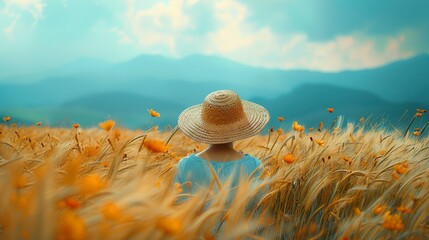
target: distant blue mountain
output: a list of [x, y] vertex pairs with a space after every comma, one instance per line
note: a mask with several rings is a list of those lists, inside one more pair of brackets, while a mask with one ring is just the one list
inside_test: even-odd
[[[375, 124], [382, 124], [385, 128], [398, 127], [404, 127], [410, 122], [410, 118], [415, 114], [417, 108], [422, 108], [427, 109], [429, 104], [424, 104], [408, 102], [402, 103], [395, 103], [384, 100], [376, 95], [365, 91], [346, 88], [322, 84], [306, 84], [296, 88], [292, 92], [270, 100], [259, 98], [250, 99], [264, 106], [269, 110], [271, 117], [270, 125], [275, 126], [279, 125], [277, 117], [282, 115], [285, 119], [285, 123], [288, 128], [293, 121], [299, 121], [309, 127], [313, 127], [317, 130], [318, 124], [322, 121], [327, 126], [331, 124], [337, 116], [343, 116], [344, 123], [349, 122], [359, 123], [360, 118], [370, 119]], [[429, 121], [429, 117], [425, 115], [415, 123], [422, 126]], [[327, 108], [334, 108], [334, 113], [328, 113]]]
[[[81, 113], [83, 109], [87, 113], [95, 112], [89, 125], [96, 119], [111, 115], [120, 116], [119, 112], [123, 110], [125, 115], [138, 112], [138, 108], [128, 107], [139, 101], [150, 103], [146, 108], [150, 108], [158, 102], [162, 102], [161, 107], [167, 117], [170, 112], [172, 117], [188, 105], [200, 103], [209, 92], [221, 89], [231, 89], [237, 91], [243, 99], [259, 99], [270, 108], [275, 115], [291, 110], [290, 114], [285, 114], [313, 123], [317, 122], [322, 113], [311, 116], [311, 112], [300, 112], [299, 109], [312, 109], [312, 111], [325, 111], [326, 105], [331, 105], [339, 110], [344, 107], [343, 114], [354, 120], [359, 116], [373, 114], [388, 117], [392, 120], [400, 117], [400, 112], [420, 106], [429, 105], [429, 96], [426, 92], [429, 87], [429, 55], [423, 55], [397, 62], [378, 68], [356, 71], [347, 71], [336, 73], [329, 73], [301, 70], [281, 70], [250, 67], [224, 58], [200, 55], [193, 55], [180, 59], [175, 59], [152, 55], [143, 55], [128, 61], [114, 64], [95, 59], [82, 59], [62, 67], [37, 75], [30, 84], [0, 84], [0, 113], [17, 113], [19, 118], [32, 122], [34, 118], [23, 115], [30, 112], [34, 115], [41, 116], [40, 111], [47, 111], [55, 119], [55, 124], [61, 122], [60, 118], [63, 113]], [[110, 109], [106, 109], [95, 103], [110, 102]], [[171, 119], [160, 120], [160, 124], [168, 124], [175, 123]], [[138, 128], [137, 122], [124, 124]], [[75, 118], [73, 114], [67, 118]], [[295, 104], [289, 106], [290, 101]], [[56, 114], [59, 110], [62, 114]], [[13, 82], [13, 78], [8, 79]]]

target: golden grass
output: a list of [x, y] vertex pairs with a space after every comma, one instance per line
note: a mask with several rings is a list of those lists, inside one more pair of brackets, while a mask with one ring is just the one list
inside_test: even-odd
[[[225, 208], [228, 197], [228, 186], [213, 187], [222, 183], [215, 182], [206, 190], [177, 205], [177, 200], [183, 196], [181, 186], [171, 184], [176, 164], [184, 156], [201, 150], [206, 146], [191, 141], [178, 131], [170, 140], [171, 131], [160, 132], [155, 129], [148, 131], [132, 131], [125, 129], [82, 129], [77, 125], [68, 129], [41, 127], [17, 127], [0, 124], [0, 239], [235, 239], [240, 238], [263, 239], [424, 239], [429, 237], [429, 139], [380, 130], [369, 130], [351, 125], [344, 129], [333, 128], [312, 132], [304, 132], [304, 127], [295, 123], [296, 132], [271, 131], [268, 136], [258, 136], [235, 143], [235, 148], [260, 158], [264, 164], [262, 184], [255, 188], [244, 178], [236, 191], [236, 198]], [[248, 204], [258, 193], [259, 189], [266, 189], [264, 183], [270, 187], [249, 210]], [[159, 142], [169, 142], [165, 149]]]

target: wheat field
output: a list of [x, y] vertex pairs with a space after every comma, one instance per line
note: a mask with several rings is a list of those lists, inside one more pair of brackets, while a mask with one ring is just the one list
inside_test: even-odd
[[[235, 149], [257, 156], [263, 163], [263, 172], [258, 186], [251, 186], [245, 178], [239, 185], [234, 200], [226, 207], [229, 185], [217, 182], [193, 196], [184, 196], [183, 186], [172, 183], [176, 165], [181, 158], [204, 149], [205, 145], [194, 142], [175, 129], [159, 130], [155, 127], [146, 131], [118, 128], [113, 121], [102, 122], [99, 128], [83, 129], [77, 124], [67, 129], [45, 127], [41, 122], [34, 126], [18, 126], [5, 121], [0, 127], [0, 239], [429, 239], [429, 145], [427, 137], [370, 127], [363, 119], [360, 123], [342, 128], [334, 126], [317, 129], [307, 129], [298, 123], [273, 129], [264, 134], [236, 142]], [[250, 209], [246, 205], [254, 198], [258, 203]], [[177, 202], [179, 197], [187, 197], [185, 201]], [[257, 196], [261, 189], [266, 189], [261, 196]]]

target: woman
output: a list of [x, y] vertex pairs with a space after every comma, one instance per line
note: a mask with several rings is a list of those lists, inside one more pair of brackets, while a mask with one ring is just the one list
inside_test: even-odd
[[208, 148], [197, 154], [192, 154], [180, 160], [174, 182], [182, 184], [185, 193], [194, 193], [202, 187], [208, 187], [214, 179], [214, 172], [221, 183], [226, 183], [229, 179], [231, 188], [235, 188], [241, 179], [246, 179], [252, 175], [256, 180], [261, 173], [260, 166], [262, 161], [248, 154], [244, 154], [234, 149], [233, 144], [235, 141], [247, 138], [256, 135], [262, 130], [269, 120], [269, 113], [264, 107], [252, 102], [241, 100], [239, 96], [234, 92], [229, 90], [221, 90], [208, 94], [203, 103], [195, 106], [189, 107], [181, 113], [178, 119], [178, 123], [179, 127], [184, 134], [195, 141], [203, 143], [209, 144]]

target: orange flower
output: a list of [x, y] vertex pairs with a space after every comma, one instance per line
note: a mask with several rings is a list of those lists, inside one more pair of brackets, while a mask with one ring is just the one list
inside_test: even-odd
[[10, 116], [5, 116], [7, 117], [3, 117], [3, 119], [5, 122], [9, 122], [11, 118]]
[[343, 156], [343, 160], [350, 164], [353, 162], [353, 159], [347, 156]]
[[17, 125], [18, 124], [14, 123], [10, 125], [13, 127], [16, 127]]
[[399, 163], [394, 165], [394, 170], [399, 174], [404, 174], [408, 172], [409, 170], [409, 166], [407, 162], [408, 161], [403, 161], [405, 162]]
[[39, 126], [43, 123], [39, 121], [40, 122], [36, 122], [36, 125]]
[[168, 148], [164, 142], [160, 140], [150, 139], [146, 139], [144, 142], [144, 146], [149, 150], [156, 153], [165, 152], [169, 149]]
[[422, 117], [422, 113], [418, 112], [414, 115], [417, 117]]
[[278, 121], [282, 122], [283, 120], [284, 122], [284, 117], [280, 116], [278, 117]]
[[354, 213], [357, 215], [361, 215], [362, 212], [361, 211], [359, 208], [355, 207], [354, 209]]
[[107, 120], [107, 121], [99, 123], [99, 127], [107, 131], [110, 131], [115, 125], [115, 121], [111, 120]]
[[149, 114], [153, 117], [160, 117], [160, 113], [159, 113], [152, 109], [148, 110]]
[[282, 128], [278, 128], [277, 131], [279, 135], [283, 135], [284, 132]]
[[169, 235], [173, 235], [181, 232], [183, 228], [183, 224], [181, 220], [178, 218], [163, 216], [164, 217], [159, 217], [156, 222], [157, 227], [159, 228], [165, 233]]
[[294, 121], [292, 125], [292, 127], [295, 131], [302, 132], [306, 129], [305, 128], [303, 125], [299, 125], [297, 121]]
[[98, 154], [100, 149], [98, 145], [92, 146], [91, 145], [87, 147], [83, 150], [83, 156], [90, 158], [94, 157]]
[[331, 113], [334, 111], [334, 108], [327, 108], [327, 110], [330, 114]]
[[65, 210], [62, 214], [59, 219], [59, 222], [57, 228], [57, 239], [85, 239], [86, 235], [86, 229], [85, 222], [77, 215], [73, 211], [69, 210]]
[[326, 141], [322, 140], [320, 140], [314, 139], [314, 140], [318, 145], [323, 147], [324, 145], [325, 147]]
[[416, 111], [419, 113], [424, 113], [427, 111], [424, 109], [417, 109]]
[[386, 209], [387, 208], [386, 205], [382, 205], [376, 204], [376, 205], [373, 210], [373, 213], [376, 215], [383, 213]]
[[308, 129], [310, 130], [308, 131], [313, 131], [315, 129], [312, 127]]
[[86, 176], [80, 180], [79, 186], [81, 194], [87, 195], [91, 195], [96, 193], [105, 187], [105, 183], [101, 178], [99, 175], [94, 174]]
[[361, 117], [359, 121], [361, 121], [359, 122], [363, 124], [365, 122], [365, 118], [363, 117]]
[[76, 123], [72, 125], [74, 126], [73, 127], [77, 129], [78, 128], [80, 127], [80, 124]]
[[102, 213], [105, 219], [113, 221], [120, 219], [122, 215], [122, 211], [120, 207], [116, 204], [112, 202], [109, 202], [104, 205], [102, 209]]
[[386, 229], [395, 231], [398, 230], [402, 230], [404, 227], [404, 225], [402, 221], [401, 216], [402, 215], [398, 214], [391, 215], [389, 210], [384, 215], [383, 219], [384, 219], [382, 226]]
[[290, 153], [283, 156], [283, 161], [289, 164], [293, 163], [295, 160], [294, 156]]
[[415, 136], [419, 136], [420, 134], [420, 132], [418, 131], [414, 131], [413, 134]]
[[70, 209], [75, 209], [80, 207], [80, 203], [74, 198], [73, 197], [69, 197], [65, 199], [60, 201], [59, 204], [60, 207], [63, 208], [68, 207]]
[[109, 162], [107, 161], [103, 161], [101, 164], [102, 166], [106, 168], [107, 167], [109, 166]]
[[405, 213], [411, 213], [411, 209], [403, 205], [402, 205], [398, 207], [397, 206], [397, 210], [400, 212]]

